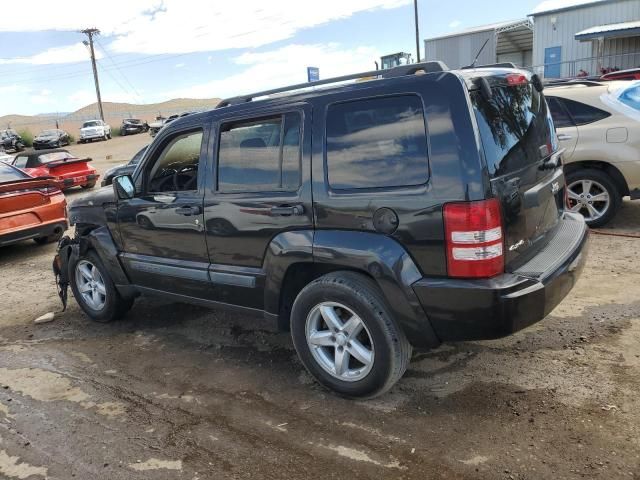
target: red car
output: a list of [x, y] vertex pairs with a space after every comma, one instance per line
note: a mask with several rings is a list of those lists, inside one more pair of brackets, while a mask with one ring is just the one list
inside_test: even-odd
[[91, 161], [91, 158], [79, 159], [64, 149], [53, 149], [33, 152], [23, 152], [15, 156], [11, 164], [16, 167], [24, 171], [33, 177], [52, 177], [56, 180], [58, 187], [62, 190], [66, 190], [76, 186], [80, 186], [86, 189], [93, 188], [99, 178], [96, 169], [87, 164]]
[[53, 178], [34, 178], [14, 167], [0, 162], [0, 247], [32, 238], [36, 243], [41, 244], [58, 241], [68, 227], [66, 201], [64, 195]]
[[640, 80], [640, 68], [634, 68], [636, 69], [623, 70], [615, 71], [605, 74], [600, 78], [603, 80]]

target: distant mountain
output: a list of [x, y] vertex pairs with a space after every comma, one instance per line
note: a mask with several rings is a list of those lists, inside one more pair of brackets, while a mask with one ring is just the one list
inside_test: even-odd
[[[220, 98], [202, 99], [179, 98], [152, 104], [138, 104], [103, 102], [103, 109], [106, 121], [113, 127], [119, 126], [122, 119], [130, 117], [139, 118], [146, 121], [151, 122], [159, 115], [166, 116], [187, 111], [200, 111], [213, 108], [220, 102]], [[76, 136], [81, 125], [84, 121], [99, 118], [97, 103], [93, 103], [74, 112], [68, 113], [45, 113], [32, 116], [18, 115], [7, 115], [0, 117], [0, 129], [7, 128], [9, 125], [17, 131], [27, 130], [35, 134], [44, 129], [55, 128], [57, 120], [59, 128], [63, 129]]]

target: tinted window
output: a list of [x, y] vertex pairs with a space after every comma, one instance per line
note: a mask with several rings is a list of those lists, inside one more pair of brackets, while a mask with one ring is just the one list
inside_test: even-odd
[[289, 114], [249, 121], [231, 123], [223, 125], [221, 129], [218, 162], [218, 187], [221, 192], [244, 191], [276, 191], [280, 190], [291, 191], [297, 190], [300, 184], [300, 115], [296, 113]]
[[558, 128], [573, 126], [573, 123], [568, 113], [556, 97], [546, 97], [550, 112], [554, 122], [555, 127]]
[[329, 184], [335, 189], [356, 189], [421, 185], [428, 181], [427, 142], [422, 102], [418, 97], [409, 95], [384, 98], [362, 100], [337, 104], [330, 106], [327, 115], [326, 149]]
[[197, 176], [203, 135], [202, 130], [178, 135], [171, 139], [156, 158], [153, 164], [150, 174], [149, 191], [154, 192], [197, 190]]
[[542, 160], [540, 147], [547, 145], [549, 155], [557, 148], [553, 122], [543, 98], [531, 84], [493, 88], [491, 98], [487, 98], [478, 91], [471, 93], [490, 175], [495, 177], [509, 173]]
[[23, 179], [29, 177], [27, 175], [11, 167], [0, 162], [0, 183], [13, 181]]
[[576, 125], [583, 125], [599, 121], [611, 115], [607, 112], [599, 109], [573, 100], [563, 98], [558, 100], [562, 102], [571, 115]]

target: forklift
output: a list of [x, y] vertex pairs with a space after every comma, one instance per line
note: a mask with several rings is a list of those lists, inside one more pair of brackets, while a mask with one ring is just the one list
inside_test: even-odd
[[[393, 53], [395, 54], [386, 55], [381, 57], [381, 69], [385, 70], [399, 66], [413, 63], [412, 56], [410, 53], [403, 52]], [[376, 69], [378, 69], [378, 64], [376, 61]]]

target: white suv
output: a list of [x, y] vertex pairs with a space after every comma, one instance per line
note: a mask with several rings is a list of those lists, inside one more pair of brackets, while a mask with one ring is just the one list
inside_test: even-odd
[[572, 211], [582, 213], [590, 227], [599, 227], [611, 220], [620, 206], [623, 196], [629, 196], [633, 199], [640, 199], [640, 81], [593, 82], [583, 81], [549, 86], [545, 90], [545, 96], [549, 105], [561, 147], [566, 149], [564, 156], [568, 201]]
[[107, 140], [111, 138], [111, 127], [102, 120], [91, 120], [83, 123], [82, 127], [80, 129], [80, 136], [79, 143], [84, 143], [96, 139]]

